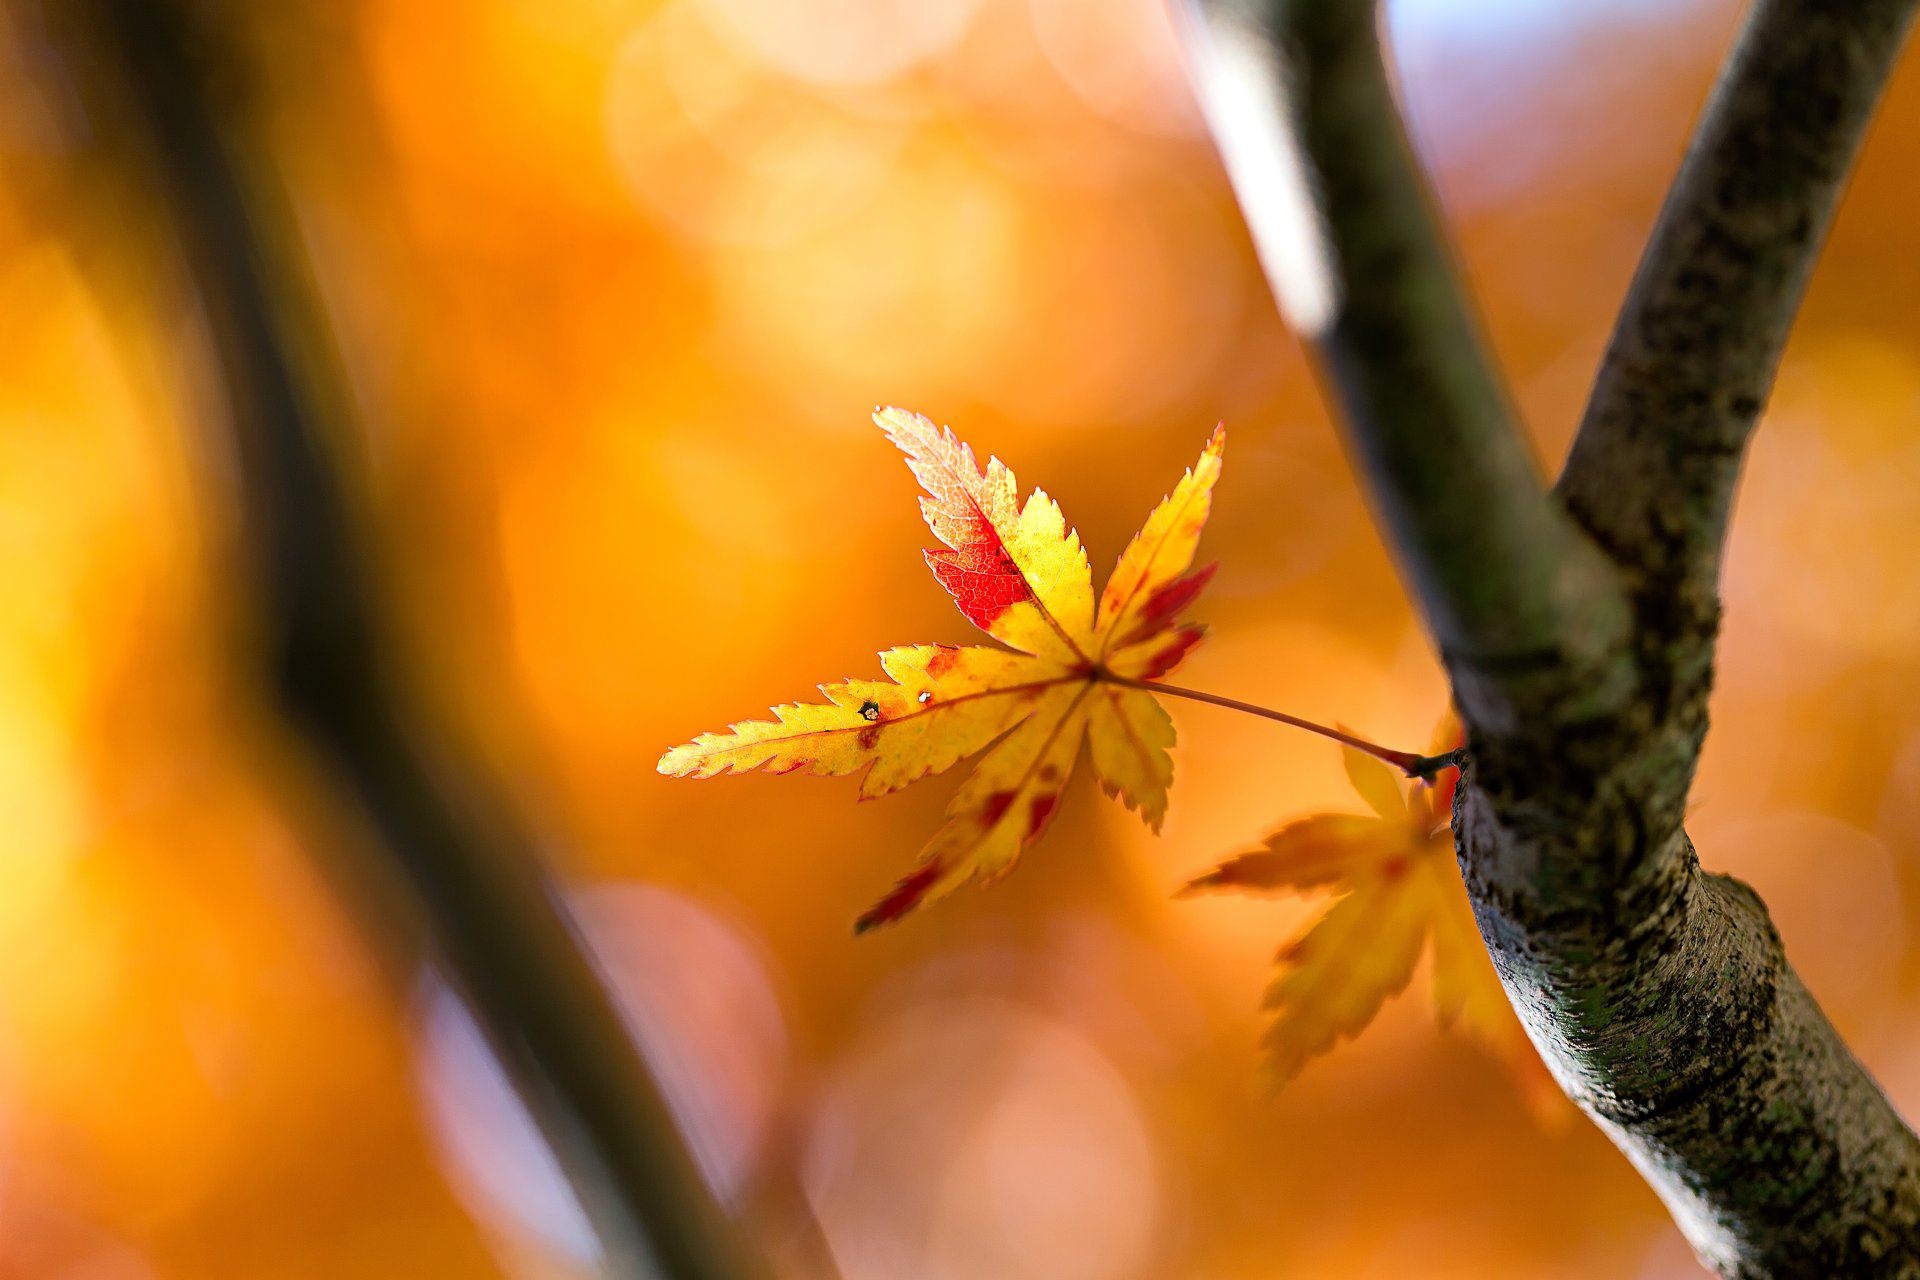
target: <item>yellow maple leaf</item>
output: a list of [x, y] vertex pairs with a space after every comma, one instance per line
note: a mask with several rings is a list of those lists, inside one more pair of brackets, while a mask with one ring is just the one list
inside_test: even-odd
[[[1184, 893], [1219, 891], [1266, 893], [1332, 889], [1336, 899], [1316, 920], [1281, 947], [1263, 1005], [1275, 1015], [1265, 1038], [1274, 1082], [1290, 1081], [1308, 1061], [1365, 1029], [1386, 999], [1404, 990], [1423, 951], [1431, 946], [1431, 997], [1441, 1026], [1456, 1026], [1511, 1067], [1534, 1114], [1549, 1121], [1566, 1109], [1505, 996], [1483, 944], [1456, 863], [1450, 817], [1457, 772], [1445, 769], [1431, 781], [1401, 781], [1388, 766], [1350, 747], [1342, 749], [1347, 775], [1372, 814], [1315, 814], [1280, 826], [1254, 850], [1232, 857], [1185, 886]], [[1457, 722], [1449, 714], [1435, 738], [1435, 755], [1456, 749], [1462, 740]]]
[[1199, 640], [1204, 628], [1178, 621], [1211, 576], [1212, 568], [1190, 571], [1221, 466], [1225, 432], [1217, 428], [1197, 463], [1161, 501], [1121, 556], [1096, 606], [1087, 554], [1051, 497], [1037, 489], [1022, 504], [1012, 469], [993, 457], [982, 470], [968, 446], [920, 415], [892, 408], [876, 411], [875, 422], [902, 451], [923, 489], [922, 514], [943, 547], [925, 553], [930, 568], [967, 618], [1010, 649], [923, 644], [881, 653], [884, 679], [820, 685], [827, 702], [779, 705], [772, 720], [742, 722], [667, 751], [657, 766], [665, 774], [703, 778], [753, 769], [841, 776], [864, 770], [861, 798], [886, 794], [986, 750], [948, 807], [946, 823], [923, 849], [918, 867], [858, 920], [861, 929], [888, 922], [970, 880], [1002, 875], [1049, 824], [1084, 742], [1101, 786], [1159, 830], [1172, 778], [1173, 724], [1145, 684], [1169, 674]]

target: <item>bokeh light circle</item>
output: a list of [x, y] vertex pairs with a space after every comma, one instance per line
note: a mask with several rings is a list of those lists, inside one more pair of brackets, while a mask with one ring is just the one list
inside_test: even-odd
[[829, 1082], [812, 1127], [803, 1176], [823, 1231], [847, 1280], [1119, 1280], [1140, 1274], [1156, 1245], [1163, 1193], [1157, 1155], [1141, 1104], [1114, 1064], [1071, 1026], [1009, 1000], [965, 996], [911, 1005], [874, 1030]]

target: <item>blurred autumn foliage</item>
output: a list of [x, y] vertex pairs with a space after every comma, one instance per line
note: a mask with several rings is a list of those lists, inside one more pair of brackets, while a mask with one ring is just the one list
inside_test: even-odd
[[[390, 0], [232, 7], [233, 34], [269, 90], [264, 117], [367, 432], [350, 446], [419, 685], [449, 727], [485, 754], [557, 864], [715, 1183], [780, 1248], [806, 1224], [849, 1280], [1687, 1275], [1692, 1265], [1656, 1200], [1597, 1131], [1538, 1126], [1503, 1071], [1405, 999], [1271, 1100], [1255, 1089], [1271, 950], [1318, 910], [1312, 902], [1174, 901], [1174, 888], [1289, 815], [1353, 807], [1337, 754], [1315, 740], [1205, 707], [1176, 706], [1181, 781], [1159, 838], [1080, 783], [1021, 876], [856, 942], [845, 920], [937, 824], [943, 785], [860, 807], [831, 779], [676, 787], [652, 763], [730, 704], [805, 695], [823, 673], [867, 674], [883, 645], [970, 637], [921, 564], [911, 481], [866, 423], [875, 402], [911, 403], [1046, 478], [1098, 563], [1109, 563], [1203, 431], [1226, 420], [1236, 448], [1208, 530], [1210, 636], [1181, 682], [1417, 743], [1445, 695], [1300, 353], [1275, 318], [1156, 4], [1083, 0]], [[394, 973], [324, 869], [356, 828], [320, 810], [297, 760], [234, 675], [230, 473], [205, 444], [218, 405], [193, 317], [159, 308], [122, 261], [146, 233], [89, 178], [85, 122], [22, 6], [0, 36], [0, 746], [0, 1276], [75, 1279], [572, 1275], [584, 1269], [581, 1223], [454, 1003], [428, 974]], [[1920, 1106], [1920, 562], [1908, 552], [1920, 491], [1920, 67], [1908, 59], [1869, 142], [1759, 436], [1732, 540], [1716, 717], [1689, 824], [1706, 861], [1759, 887], [1804, 978], [1901, 1107]], [[1640, 245], [1736, 16], [1729, 5], [1406, 4], [1392, 7], [1412, 119], [1542, 459], [1558, 460]]]
[[[1281, 945], [1263, 1004], [1274, 1016], [1265, 1040], [1273, 1082], [1284, 1086], [1311, 1060], [1370, 1026], [1385, 1001], [1405, 990], [1416, 964], [1426, 957], [1432, 1006], [1441, 1027], [1455, 1027], [1512, 1068], [1516, 1084], [1543, 1125], [1566, 1124], [1572, 1112], [1515, 1015], [1482, 942], [1457, 864], [1450, 819], [1458, 771], [1445, 769], [1431, 781], [1404, 779], [1379, 760], [1346, 746], [1341, 752], [1349, 781], [1371, 813], [1329, 812], [1293, 819], [1268, 834], [1259, 846], [1235, 855], [1188, 883], [1181, 893], [1225, 892], [1324, 895], [1332, 902], [1320, 916]], [[1449, 712], [1428, 748], [1436, 754], [1458, 750], [1465, 742], [1460, 722]]]

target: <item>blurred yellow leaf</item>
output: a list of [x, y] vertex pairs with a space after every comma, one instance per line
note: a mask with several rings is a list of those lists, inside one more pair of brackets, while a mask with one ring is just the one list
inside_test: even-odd
[[[1404, 989], [1425, 946], [1432, 944], [1432, 1000], [1441, 1026], [1456, 1025], [1514, 1068], [1531, 1107], [1543, 1117], [1562, 1104], [1509, 1004], [1486, 952], [1456, 866], [1449, 813], [1458, 773], [1449, 768], [1432, 782], [1403, 783], [1386, 764], [1351, 748], [1342, 749], [1347, 775], [1374, 815], [1318, 814], [1288, 823], [1266, 837], [1259, 848], [1237, 855], [1187, 884], [1185, 891], [1278, 892], [1331, 887], [1337, 898], [1316, 921], [1280, 948], [1264, 1005], [1276, 1015], [1265, 1040], [1275, 1081], [1289, 1081], [1309, 1061], [1366, 1028], [1386, 999]], [[1449, 714], [1434, 737], [1435, 755], [1461, 745], [1459, 723]]]

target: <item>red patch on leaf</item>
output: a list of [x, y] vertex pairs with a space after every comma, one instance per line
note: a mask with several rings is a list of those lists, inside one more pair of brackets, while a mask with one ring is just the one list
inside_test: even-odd
[[1028, 840], [1036, 838], [1046, 825], [1059, 800], [1059, 793], [1048, 793], [1035, 798], [1030, 807], [1028, 834]]
[[928, 550], [924, 554], [935, 577], [953, 596], [963, 615], [984, 629], [1011, 607], [1034, 598], [1027, 581], [996, 539], [991, 545], [946, 551]]
[[1006, 812], [1015, 798], [1015, 793], [1009, 789], [993, 793], [987, 797], [981, 808], [982, 826], [992, 827]]
[[1038, 779], [1044, 783], [1050, 783], [1057, 780], [1061, 774], [1058, 767], [1050, 762], [1042, 766], [1038, 772]]
[[925, 672], [928, 677], [936, 679], [945, 674], [959, 662], [960, 650], [957, 646], [937, 645], [934, 652], [925, 666]]
[[1156, 679], [1171, 672], [1200, 641], [1206, 632], [1204, 626], [1193, 624], [1177, 629], [1161, 649], [1152, 655], [1138, 678], [1148, 680]]
[[858, 735], [857, 741], [862, 750], [871, 751], [875, 749], [883, 726], [877, 722], [862, 728]]
[[894, 889], [855, 921], [855, 934], [861, 934], [875, 927], [895, 922], [917, 906], [939, 878], [944, 869], [942, 864], [936, 861], [923, 864], [898, 882]]
[[900, 415], [882, 423], [890, 439], [907, 454], [909, 467], [928, 495], [921, 500], [922, 512], [933, 534], [951, 550], [927, 552], [927, 559], [937, 579], [952, 594], [964, 615], [984, 628], [1013, 605], [1033, 598], [1031, 588], [1009, 555], [988, 511], [1009, 498], [996, 490], [979, 467], [970, 449], [947, 430], [918, 415]]
[[1217, 572], [1219, 565], [1215, 563], [1164, 584], [1147, 599], [1136, 625], [1116, 642], [1123, 647], [1139, 643], [1166, 630], [1183, 611], [1191, 605]]

